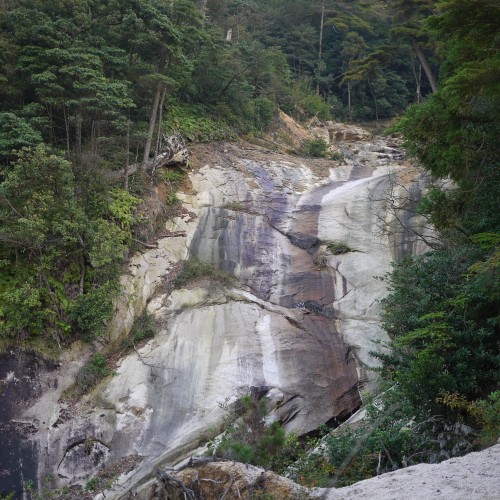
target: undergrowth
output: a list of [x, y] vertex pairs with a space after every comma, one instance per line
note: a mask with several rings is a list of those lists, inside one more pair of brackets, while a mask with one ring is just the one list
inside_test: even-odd
[[78, 398], [87, 393], [105, 377], [112, 373], [108, 366], [108, 359], [103, 353], [97, 353], [80, 369], [76, 377], [75, 384], [70, 395]]
[[196, 258], [192, 257], [185, 262], [180, 272], [174, 281], [174, 285], [176, 288], [180, 288], [192, 281], [197, 279], [206, 278], [226, 286], [227, 286], [235, 282], [235, 277], [228, 273], [219, 269], [213, 265], [201, 261]]
[[131, 348], [144, 341], [145, 340], [152, 338], [156, 335], [156, 327], [153, 315], [146, 310], [135, 320], [135, 321], [133, 326], [128, 337], [124, 340], [123, 345], [124, 348]]

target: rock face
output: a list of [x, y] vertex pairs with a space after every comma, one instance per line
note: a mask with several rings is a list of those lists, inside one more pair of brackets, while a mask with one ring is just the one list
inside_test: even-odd
[[[421, 222], [403, 207], [397, 211], [388, 201], [388, 195], [418, 199], [422, 187], [419, 175], [401, 161], [402, 152], [378, 138], [369, 143], [355, 142], [336, 144], [345, 154], [343, 161], [309, 160], [274, 153], [249, 145], [198, 146], [193, 153], [199, 167], [191, 173], [192, 191], [178, 194], [186, 213], [168, 224], [166, 237], [158, 240], [158, 247], [134, 256], [122, 281], [124, 290], [112, 328], [111, 340], [116, 344], [129, 332], [134, 319], [146, 305], [160, 326], [156, 338], [119, 360], [115, 375], [102, 382], [84, 401], [72, 407], [56, 401], [66, 384], [46, 393], [24, 412], [23, 418], [32, 422], [43, 412], [48, 425], [38, 425], [31, 439], [39, 454], [38, 477], [50, 476], [60, 484], [83, 483], [103, 466], [135, 453], [144, 456], [143, 464], [107, 493], [105, 498], [120, 498], [162, 465], [182, 460], [220, 431], [227, 413], [223, 408], [252, 390], [270, 398], [273, 418], [281, 420], [289, 431], [305, 433], [326, 422], [344, 419], [361, 404], [358, 388], [369, 380], [366, 368], [376, 363], [369, 353], [375, 339], [386, 339], [379, 323], [379, 299], [385, 295], [385, 284], [374, 278], [388, 271], [393, 258], [423, 250], [415, 234], [422, 231]], [[193, 256], [236, 276], [236, 285], [225, 288], [207, 278], [167, 294], [164, 287], [180, 261]]]
[[44, 391], [58, 383], [53, 374], [56, 366], [41, 361], [29, 353], [19, 353], [12, 350], [0, 354], [0, 389], [1, 399], [0, 422], [0, 498], [13, 492], [18, 499], [22, 494], [22, 483], [29, 481], [35, 483], [37, 479], [36, 464], [38, 457], [38, 450], [36, 444], [25, 438], [36, 432], [38, 425], [43, 424], [39, 420], [26, 419], [21, 416], [28, 406], [30, 401], [38, 396]]

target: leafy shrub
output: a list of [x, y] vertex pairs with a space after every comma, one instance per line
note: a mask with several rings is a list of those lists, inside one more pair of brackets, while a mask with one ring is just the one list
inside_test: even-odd
[[169, 107], [167, 115], [164, 124], [167, 133], [179, 133], [186, 139], [193, 142], [206, 142], [214, 140], [219, 140], [235, 138], [234, 131], [226, 121], [212, 117], [210, 111], [201, 106], [194, 105], [186, 106], [174, 105]]
[[327, 244], [327, 248], [331, 254], [335, 255], [339, 255], [348, 253], [353, 251], [348, 247], [348, 246], [343, 243], [332, 243], [328, 245]]
[[396, 264], [388, 282], [392, 292], [383, 302], [385, 327], [392, 339], [390, 343], [392, 353], [379, 355], [385, 364], [382, 373], [385, 379], [397, 382], [408, 399], [418, 408], [426, 408], [454, 420], [456, 416], [455, 412], [437, 400], [443, 393], [458, 393], [469, 399], [476, 399], [487, 396], [491, 387], [498, 381], [498, 366], [499, 358], [494, 316], [498, 313], [495, 305], [497, 297], [491, 295], [490, 272], [476, 276], [470, 274], [469, 269], [486, 255], [476, 246], [464, 245], [445, 248], [417, 257], [403, 259]]
[[343, 159], [344, 158], [344, 154], [340, 151], [329, 151], [327, 155], [328, 159], [335, 161], [338, 161]]
[[184, 177], [184, 175], [181, 171], [172, 169], [167, 169], [161, 172], [162, 180], [165, 182], [173, 184], [178, 184], [183, 181]]
[[329, 104], [321, 97], [316, 94], [312, 93], [307, 95], [303, 103], [304, 109], [308, 116], [311, 117], [315, 116], [323, 120], [327, 120], [331, 117]]
[[25, 147], [32, 147], [42, 142], [42, 137], [40, 133], [34, 129], [29, 121], [10, 112], [2, 112], [0, 115], [0, 159], [5, 158], [10, 158], [13, 151]]
[[[285, 474], [305, 486], [326, 486], [328, 478], [333, 473], [333, 468], [329, 462], [323, 455], [309, 452], [320, 443], [319, 437], [299, 438], [297, 434], [293, 433], [286, 435], [279, 422], [274, 422], [270, 425], [266, 424], [265, 420], [269, 413], [266, 398], [260, 398], [258, 393], [254, 392], [241, 398], [235, 403], [234, 408], [230, 409], [225, 405], [221, 405], [228, 413], [225, 432], [215, 451], [215, 455], [246, 463], [250, 463], [271, 469], [279, 474]], [[320, 429], [320, 436], [324, 435], [329, 429], [325, 426]]]
[[95, 476], [96, 477], [91, 478], [85, 485], [85, 491], [89, 491], [92, 492], [96, 490], [99, 484], [99, 478]]
[[134, 196], [127, 191], [120, 189], [115, 189], [110, 192], [111, 200], [112, 200], [109, 205], [109, 210], [116, 224], [129, 236], [132, 225], [136, 223], [137, 219], [133, 214], [142, 201], [141, 199]]
[[276, 104], [268, 98], [264, 97], [258, 97], [253, 102], [253, 106], [254, 120], [256, 125], [259, 130], [263, 131], [269, 129], [273, 121], [276, 111]]
[[367, 417], [358, 428], [341, 428], [326, 439], [331, 464], [334, 468], [334, 480], [337, 487], [346, 486], [382, 473], [424, 462], [436, 462], [471, 451], [474, 436], [469, 427], [460, 424], [450, 425], [442, 417], [434, 416], [424, 408], [415, 409], [410, 400], [395, 386], [388, 390], [375, 401], [370, 402], [366, 405]]
[[107, 325], [107, 321], [113, 316], [113, 299], [117, 291], [116, 283], [110, 282], [98, 288], [94, 288], [79, 296], [69, 307], [68, 314], [70, 318], [81, 333], [85, 340], [90, 340], [99, 336], [105, 332]]
[[76, 391], [78, 397], [84, 395], [101, 380], [111, 373], [107, 366], [107, 359], [105, 355], [98, 353], [93, 356], [79, 371], [76, 377]]
[[274, 457], [278, 455], [285, 441], [285, 433], [278, 422], [274, 422], [268, 427], [263, 418], [268, 414], [266, 398], [259, 398], [256, 394], [245, 396], [237, 401], [234, 413], [229, 416], [229, 424], [221, 441], [216, 451], [217, 455], [245, 463], [267, 467], [271, 464]]
[[302, 153], [306, 156], [317, 158], [326, 158], [327, 154], [328, 145], [324, 139], [320, 138], [309, 140], [304, 141], [301, 149]]
[[329, 483], [329, 479], [333, 474], [335, 470], [328, 459], [323, 453], [316, 451], [316, 449], [321, 442], [321, 438], [331, 431], [327, 426], [320, 426], [318, 437], [305, 437], [301, 438], [294, 432], [287, 434], [279, 453], [273, 457], [270, 465], [270, 469], [280, 474], [290, 478], [302, 485], [308, 487], [326, 487]]
[[329, 103], [316, 93], [312, 86], [311, 80], [307, 78], [299, 78], [293, 85], [290, 94], [288, 103], [284, 103], [284, 111], [301, 120], [304, 120], [308, 118], [317, 117], [322, 120], [327, 120], [331, 118], [330, 107]]
[[208, 278], [227, 286], [234, 281], [234, 277], [228, 273], [220, 270], [211, 264], [205, 263], [195, 258], [191, 258], [184, 263], [181, 271], [176, 278], [174, 284], [178, 288], [193, 280], [203, 278]]
[[125, 347], [132, 347], [144, 340], [152, 338], [156, 335], [156, 326], [154, 320], [153, 315], [146, 310], [134, 321], [133, 326], [128, 337], [125, 342]]
[[496, 443], [500, 435], [500, 391], [493, 391], [487, 398], [474, 401], [469, 401], [462, 395], [455, 393], [452, 394], [448, 393], [443, 394], [439, 401], [451, 408], [457, 410], [463, 410], [466, 414], [471, 415], [481, 429], [479, 439], [482, 445], [486, 446], [490, 446]]

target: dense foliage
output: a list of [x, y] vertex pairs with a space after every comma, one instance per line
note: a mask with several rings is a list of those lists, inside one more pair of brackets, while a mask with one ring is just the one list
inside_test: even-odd
[[[236, 137], [240, 133], [258, 134], [270, 127], [279, 107], [298, 118], [370, 118], [391, 116], [402, 111], [415, 96], [431, 92], [429, 85], [415, 78], [421, 71], [415, 54], [431, 56], [432, 42], [420, 33], [422, 9], [410, 16], [405, 8], [415, 2], [407, 0], [386, 6], [383, 2], [316, 0], [265, 1], [215, 0], [77, 0], [7, 0], [0, 5], [0, 341], [61, 345], [76, 335], [89, 340], [105, 332], [117, 286], [117, 275], [135, 233], [142, 239], [155, 231], [138, 227], [142, 221], [135, 215], [144, 195], [146, 167], [161, 145], [161, 132], [180, 132], [187, 140], [201, 141]], [[324, 156], [324, 144], [305, 145], [309, 155]], [[134, 177], [122, 174], [132, 164], [140, 165]], [[411, 25], [411, 37], [399, 33]], [[169, 202], [177, 201], [173, 192]]]
[[[268, 130], [279, 108], [300, 119], [377, 119], [400, 114], [413, 102], [398, 126], [408, 150], [435, 177], [453, 179], [453, 189], [431, 189], [418, 208], [437, 229], [440, 244], [426, 255], [400, 261], [387, 278], [391, 292], [384, 305], [391, 350], [378, 353], [385, 392], [369, 410], [368, 429], [329, 439], [330, 461], [311, 466], [335, 477], [342, 484], [418, 461], [435, 460], [461, 452], [478, 443], [492, 442], [498, 434], [499, 394], [499, 282], [498, 137], [500, 104], [499, 3], [495, 0], [393, 0], [389, 2], [361, 0], [44, 0], [5, 0], [0, 3], [0, 341], [59, 346], [77, 336], [89, 340], [104, 333], [118, 289], [117, 278], [138, 225], [143, 224], [137, 210], [146, 191], [145, 168], [160, 146], [162, 132], [180, 132], [190, 141], [215, 140]], [[282, 470], [285, 460], [278, 450], [287, 448], [288, 457], [302, 455], [294, 439], [287, 441], [276, 424], [258, 436], [246, 433], [248, 426], [235, 426], [223, 446], [226, 452]], [[107, 369], [102, 358], [93, 358], [81, 376], [82, 384], [90, 387]], [[186, 264], [179, 281], [214, 276], [215, 271], [194, 261]], [[242, 417], [261, 423], [260, 407], [248, 401]], [[325, 144], [315, 141], [303, 145], [308, 156], [324, 156]], [[134, 163], [140, 166], [131, 179], [121, 171]], [[173, 172], [159, 175], [172, 185], [180, 180]], [[144, 327], [135, 340], [148, 336]]]
[[439, 53], [442, 59], [440, 88], [422, 102], [411, 107], [397, 126], [406, 140], [406, 148], [433, 176], [452, 179], [455, 183], [446, 189], [432, 188], [420, 204], [419, 210], [436, 228], [438, 239], [434, 248], [424, 255], [407, 258], [395, 263], [393, 272], [386, 276], [391, 294], [383, 301], [385, 327], [390, 336], [389, 349], [376, 353], [383, 364], [380, 371], [384, 393], [370, 406], [366, 425], [360, 431], [346, 431], [329, 439], [329, 448], [338, 483], [345, 484], [413, 463], [435, 461], [466, 452], [475, 447], [495, 443], [500, 433], [500, 352], [499, 348], [500, 312], [500, 221], [498, 205], [499, 168], [497, 139], [499, 127], [500, 92], [499, 83], [500, 56], [498, 51], [500, 8], [498, 2], [486, 0], [445, 0], [438, 3], [437, 13], [425, 22], [426, 34], [441, 42]]
[[[399, 262], [389, 279], [392, 291], [385, 303], [385, 321], [387, 330], [393, 339], [391, 355], [383, 356], [385, 377], [398, 383], [415, 407], [423, 406], [446, 415], [447, 409], [440, 395], [456, 393], [469, 399], [484, 398], [499, 385], [499, 266], [500, 220], [498, 208], [498, 184], [499, 179], [497, 138], [500, 106], [498, 35], [499, 6], [497, 2], [448, 0], [440, 3], [438, 14], [429, 18], [427, 28], [443, 40], [441, 50], [444, 60], [441, 88], [424, 102], [409, 109], [399, 126], [406, 139], [408, 148], [433, 175], [452, 178], [456, 185], [452, 190], [432, 190], [420, 205], [420, 210], [430, 218], [440, 233], [441, 246], [428, 254]], [[456, 417], [456, 408], [447, 407], [452, 416]]]

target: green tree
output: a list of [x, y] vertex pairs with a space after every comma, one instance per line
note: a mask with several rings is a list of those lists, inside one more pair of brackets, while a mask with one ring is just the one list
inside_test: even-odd
[[42, 135], [36, 130], [35, 130], [29, 122], [21, 117], [16, 116], [14, 113], [7, 112], [5, 113], [0, 113], [0, 160], [12, 158], [12, 154], [13, 150], [18, 150], [24, 147], [34, 146], [42, 142]]
[[[410, 151], [434, 176], [453, 178], [455, 187], [446, 191], [432, 189], [419, 205], [419, 210], [433, 222], [440, 235], [441, 247], [427, 254], [398, 262], [389, 280], [391, 293], [384, 303], [386, 328], [391, 336], [392, 354], [379, 354], [384, 361], [383, 376], [399, 385], [415, 408], [428, 408], [435, 414], [445, 414], [449, 422], [464, 417], [461, 406], [452, 403], [463, 398], [483, 407], [490, 393], [499, 387], [498, 367], [500, 363], [498, 344], [500, 295], [497, 283], [500, 269], [499, 250], [500, 220], [498, 206], [498, 190], [499, 180], [497, 136], [499, 120], [500, 89], [498, 85], [499, 54], [496, 50], [499, 7], [496, 2], [446, 0], [439, 4], [439, 14], [429, 18], [426, 25], [436, 39], [442, 39], [443, 75], [440, 88], [422, 103], [411, 107], [399, 125]], [[476, 419], [474, 425], [484, 425]]]
[[437, 92], [438, 82], [431, 65], [429, 62], [423, 47], [428, 41], [427, 34], [423, 28], [423, 23], [427, 17], [431, 14], [435, 3], [433, 0], [393, 0], [392, 5], [395, 14], [395, 18], [398, 23], [391, 31], [392, 36], [408, 40], [426, 75], [433, 92]]

